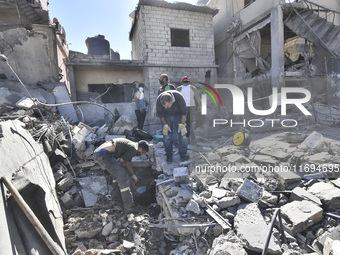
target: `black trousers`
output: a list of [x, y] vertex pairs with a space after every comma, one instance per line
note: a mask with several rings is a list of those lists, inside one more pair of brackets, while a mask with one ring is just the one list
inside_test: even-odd
[[145, 109], [142, 113], [140, 110], [135, 110], [135, 112], [137, 120], [137, 128], [139, 129], [143, 129], [144, 123], [146, 116], [146, 111]]

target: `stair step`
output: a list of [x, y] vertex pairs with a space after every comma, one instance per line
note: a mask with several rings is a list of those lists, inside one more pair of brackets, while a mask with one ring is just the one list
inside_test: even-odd
[[[303, 27], [303, 31], [301, 28], [300, 32], [303, 34], [305, 34], [309, 33], [310, 29], [308, 28], [311, 27], [312, 29], [314, 25], [317, 24], [317, 23], [320, 19], [318, 15], [314, 14], [312, 17], [311, 15], [309, 20], [304, 20], [307, 22], [301, 21], [301, 22], [300, 26]], [[307, 23], [309, 26], [309, 27], [305, 24]]]
[[332, 23], [329, 22], [327, 23], [319, 30], [318, 34], [319, 38], [323, 40], [324, 41], [322, 38], [325, 38], [327, 36], [330, 31], [334, 26]]
[[340, 27], [336, 27], [336, 29], [334, 29], [334, 33], [332, 35], [328, 40], [327, 43], [327, 47], [328, 45], [330, 47], [334, 41], [335, 42], [338, 44], [340, 44], [340, 38], [338, 38], [338, 40], [335, 40], [335, 38], [340, 37], [339, 35], [340, 33]]
[[331, 43], [329, 43], [328, 47], [331, 49], [335, 50], [333, 51], [338, 51], [340, 46], [340, 34], [338, 33], [336, 37], [335, 37]]
[[332, 36], [337, 30], [335, 26], [333, 26], [335, 25], [331, 23], [331, 24], [328, 29], [322, 36], [321, 39], [327, 44], [329, 40]]

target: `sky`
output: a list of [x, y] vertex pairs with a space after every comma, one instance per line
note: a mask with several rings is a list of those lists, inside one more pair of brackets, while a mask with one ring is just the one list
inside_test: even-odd
[[[131, 23], [129, 15], [137, 6], [138, 0], [60, 0], [49, 0], [49, 4], [48, 6], [50, 19], [57, 18], [59, 22], [64, 28], [66, 32], [66, 40], [70, 50], [80, 52], [87, 54], [87, 49], [85, 41], [88, 37], [94, 37], [100, 34], [105, 36], [105, 39], [109, 41], [112, 50], [119, 52], [121, 60], [126, 59], [131, 59], [131, 43], [129, 40], [129, 32], [131, 28]], [[192, 4], [196, 4], [198, 0], [184, 0], [180, 2], [186, 2]]]

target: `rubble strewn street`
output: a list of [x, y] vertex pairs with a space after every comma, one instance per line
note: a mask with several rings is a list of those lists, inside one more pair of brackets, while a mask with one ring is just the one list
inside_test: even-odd
[[[81, 122], [74, 124], [68, 122], [55, 112], [42, 108], [43, 116], [39, 116], [32, 106], [24, 110], [22, 104], [17, 104], [18, 109], [10, 109], [2, 113], [2, 120], [7, 121], [16, 118], [42, 146], [50, 161], [56, 183], [56, 188], [63, 215], [67, 254], [220, 254], [227, 250], [231, 254], [259, 254], [264, 250], [267, 238], [271, 237], [267, 249], [267, 254], [332, 254], [337, 250], [340, 231], [338, 226], [340, 218], [340, 188], [339, 177], [340, 133], [337, 127], [327, 126], [307, 122], [298, 128], [260, 133], [251, 131], [251, 143], [244, 147], [234, 145], [229, 136], [221, 135], [218, 139], [205, 135], [197, 128], [197, 144], [189, 146], [190, 160], [186, 162], [180, 162], [176, 147], [173, 164], [165, 163], [164, 147], [162, 141], [150, 141], [152, 148], [147, 156], [134, 157], [132, 163], [140, 180], [134, 192], [136, 203], [142, 207], [141, 213], [124, 215], [121, 201], [114, 201], [111, 197], [110, 176], [93, 161], [92, 154], [98, 144], [113, 137], [125, 137], [125, 133], [133, 129], [133, 125], [124, 115], [111, 126], [91, 127]], [[317, 135], [317, 143], [312, 146], [306, 142]], [[272, 219], [278, 209], [278, 217]]]

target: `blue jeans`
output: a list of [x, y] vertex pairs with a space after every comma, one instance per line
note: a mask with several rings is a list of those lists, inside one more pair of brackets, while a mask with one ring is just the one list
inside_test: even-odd
[[188, 153], [187, 152], [188, 141], [186, 136], [182, 136], [181, 133], [178, 133], [178, 126], [181, 121], [181, 116], [179, 115], [169, 115], [165, 117], [165, 119], [171, 130], [172, 131], [167, 133], [169, 134], [163, 137], [166, 155], [167, 157], [172, 156], [173, 150], [173, 145], [174, 139], [173, 132], [176, 132], [178, 136], [179, 146], [178, 146], [180, 157], [184, 156]]

